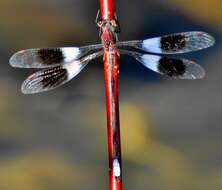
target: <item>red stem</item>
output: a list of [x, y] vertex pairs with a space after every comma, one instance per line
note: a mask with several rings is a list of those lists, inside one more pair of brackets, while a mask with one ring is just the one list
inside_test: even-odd
[[100, 0], [100, 10], [101, 18], [104, 19], [111, 19], [109, 20], [113, 19], [113, 0]]
[[[118, 52], [116, 49], [108, 51], [104, 50], [104, 59], [103, 57], [104, 65], [104, 73], [106, 93], [106, 100], [107, 120], [108, 142], [109, 166], [109, 182], [110, 190], [122, 190], [122, 169], [121, 150], [120, 135], [119, 112], [119, 108], [118, 85], [119, 66], [118, 61]], [[102, 19], [107, 19], [112, 20], [114, 16], [113, 11], [113, 0], [100, 0], [100, 14]]]

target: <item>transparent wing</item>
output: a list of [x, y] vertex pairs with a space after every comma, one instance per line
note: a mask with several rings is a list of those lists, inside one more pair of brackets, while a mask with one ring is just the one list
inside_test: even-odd
[[102, 55], [102, 52], [98, 52], [87, 56], [82, 59], [68, 63], [64, 65], [60, 65], [55, 67], [50, 68], [39, 71], [29, 76], [23, 83], [21, 89], [24, 94], [32, 94], [46, 91], [54, 89], [64, 84], [69, 81], [73, 78], [87, 65], [89, 61]]
[[195, 32], [188, 32], [172, 34], [160, 37], [157, 37], [144, 40], [140, 41], [136, 41], [120, 42], [118, 44], [119, 47], [125, 47], [125, 46], [137, 48], [147, 52], [161, 54], [168, 54], [185, 53], [200, 50], [213, 46], [215, 42], [214, 38], [209, 34], [204, 32], [199, 32], [193, 31]]
[[132, 56], [146, 67], [159, 74], [174, 78], [185, 79], [200, 79], [204, 78], [205, 74], [205, 72], [203, 68], [199, 65], [192, 61], [185, 59], [173, 59], [165, 57], [154, 55], [146, 54], [142, 54], [130, 51], [121, 50], [120, 52], [124, 54]]
[[42, 48], [23, 50], [16, 53], [11, 57], [9, 62], [12, 67], [25, 68], [47, 68], [65, 64], [73, 61], [78, 59], [89, 52], [89, 51], [94, 50], [101, 48], [103, 48], [102, 47], [102, 44], [94, 45], [80, 47], [80, 48], [76, 47], [72, 47], [54, 48]]

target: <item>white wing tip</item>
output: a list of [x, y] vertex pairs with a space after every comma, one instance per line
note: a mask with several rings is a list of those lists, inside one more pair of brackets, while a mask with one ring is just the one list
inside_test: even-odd
[[16, 61], [17, 63], [16, 58], [17, 54], [14, 54], [14, 56], [13, 54], [9, 60], [9, 62], [10, 66], [15, 67], [16, 67]]
[[28, 94], [33, 94], [36, 92], [31, 91], [28, 87], [29, 81], [30, 83], [29, 77], [30, 79], [30, 75], [22, 84], [21, 87], [21, 91], [22, 93], [27, 95]]
[[204, 37], [203, 39], [207, 42], [208, 42], [208, 47], [210, 47], [214, 45], [216, 41], [214, 37], [210, 34], [206, 32], [200, 31], [196, 31], [194, 32], [189, 32], [191, 33], [195, 33], [197, 36]]
[[10, 57], [9, 62], [10, 66], [18, 68], [22, 68], [23, 67], [22, 64], [22, 56], [21, 55], [26, 51], [28, 50], [22, 50], [20, 51], [19, 51], [14, 54]]

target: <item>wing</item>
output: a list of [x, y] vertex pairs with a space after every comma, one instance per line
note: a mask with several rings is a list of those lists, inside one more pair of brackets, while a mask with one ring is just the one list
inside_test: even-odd
[[61, 65], [66, 64], [73, 61], [78, 59], [92, 50], [96, 50], [102, 47], [101, 43], [97, 45], [93, 45], [80, 47], [80, 48], [76, 47], [72, 47], [54, 48], [43, 48], [33, 49], [23, 50], [16, 53], [11, 57], [9, 62], [12, 67], [25, 68], [47, 68]]
[[87, 65], [89, 61], [102, 55], [102, 54], [101, 50], [100, 52], [94, 53], [83, 58], [83, 59], [71, 62], [64, 65], [61, 65], [46, 69], [37, 72], [29, 76], [23, 83], [21, 89], [24, 94], [32, 94], [46, 91], [54, 89], [64, 84], [69, 81], [73, 78]]
[[204, 78], [205, 74], [205, 72], [203, 68], [199, 65], [192, 61], [185, 59], [173, 59], [165, 57], [155, 55], [145, 54], [135, 53], [137, 52], [126, 51], [122, 50], [124, 51], [120, 51], [121, 53], [132, 56], [146, 67], [155, 72], [172, 78], [187, 79], [200, 79]]
[[168, 54], [185, 53], [204, 49], [213, 46], [215, 42], [214, 38], [209, 34], [204, 32], [185, 32], [183, 33], [179, 33], [167, 35], [165, 36], [152, 38], [140, 41], [119, 42], [118, 46], [121, 47], [127, 46], [130, 47], [138, 48], [144, 51], [152, 53], [163, 54]]

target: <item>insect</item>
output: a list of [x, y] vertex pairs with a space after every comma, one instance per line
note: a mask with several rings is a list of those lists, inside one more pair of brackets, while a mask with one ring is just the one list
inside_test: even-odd
[[204, 32], [186, 32], [167, 35], [166, 36], [150, 38], [145, 40], [123, 41], [118, 41], [117, 35], [120, 31], [119, 23], [113, 7], [113, 0], [100, 0], [100, 5], [101, 15], [98, 11], [96, 22], [100, 30], [100, 36], [102, 43], [98, 44], [79, 47], [44, 48], [23, 50], [16, 53], [10, 58], [10, 65], [14, 67], [23, 68], [36, 68], [41, 70], [29, 76], [23, 83], [21, 89], [24, 94], [33, 94], [54, 89], [64, 84], [74, 78], [90, 61], [103, 55], [106, 96], [107, 124], [108, 138], [109, 172], [110, 190], [122, 190], [122, 168], [120, 138], [119, 106], [118, 93], [118, 79], [119, 69], [118, 58], [123, 54], [134, 57], [139, 62], [149, 69], [155, 72], [172, 78], [187, 79], [200, 79], [205, 76], [205, 72], [203, 68], [195, 62], [185, 59], [180, 59], [168, 58], [167, 55], [185, 53], [204, 49], [212, 46], [215, 42], [214, 38], [209, 34]]
[[[155, 72], [172, 78], [187, 79], [202, 79], [205, 75], [205, 71], [201, 66], [190, 60], [169, 58], [165, 55], [186, 53], [204, 49], [212, 46], [215, 42], [214, 38], [206, 32], [196, 32], [196, 31], [172, 34], [160, 37], [156, 37], [143, 40], [125, 41], [118, 41], [117, 34], [120, 29], [116, 16], [113, 20], [97, 18], [97, 24], [100, 28], [100, 36], [102, 40], [102, 44], [91, 45], [80, 47], [43, 48], [23, 50], [16, 53], [11, 57], [9, 62], [12, 67], [23, 68], [30, 68], [43, 69], [29, 76], [23, 83], [21, 89], [24, 94], [30, 94], [37, 93], [54, 89], [64, 84], [74, 78], [90, 61], [103, 55], [110, 60], [114, 59], [115, 55], [125, 54], [134, 57], [139, 62], [149, 69]], [[143, 53], [139, 53], [142, 52], [127, 50], [131, 48], [145, 52]]]

